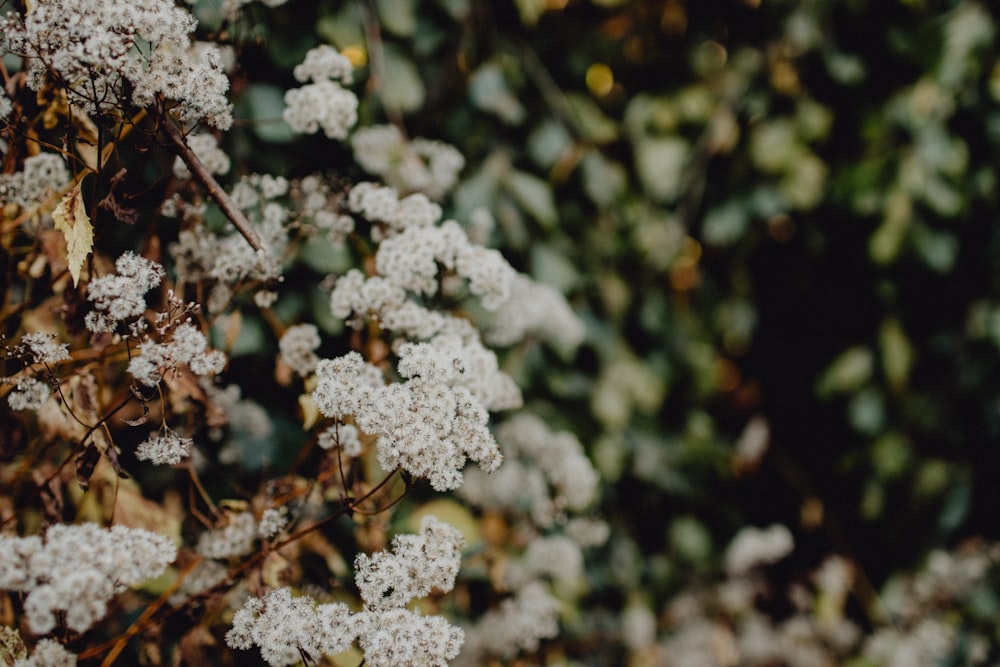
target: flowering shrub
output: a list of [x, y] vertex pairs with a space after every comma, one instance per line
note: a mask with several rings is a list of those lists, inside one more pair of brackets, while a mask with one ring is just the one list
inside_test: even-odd
[[[980, 222], [995, 208], [998, 80], [995, 9], [975, 0], [902, 3], [874, 22], [861, 3], [599, 1], [484, 3], [444, 0], [339, 3], [10, 0], [0, 3], [0, 288], [0, 663], [5, 665], [148, 664], [500, 665], [583, 664], [765, 666], [990, 664], [995, 661], [997, 547], [989, 543], [990, 492], [992, 455], [975, 449], [996, 435], [996, 234]], [[928, 287], [957, 274], [966, 300], [936, 300]]]

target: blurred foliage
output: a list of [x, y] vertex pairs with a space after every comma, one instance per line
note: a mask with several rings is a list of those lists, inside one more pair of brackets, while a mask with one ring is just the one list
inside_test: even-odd
[[[459, 146], [469, 165], [452, 203], [456, 216], [486, 205], [499, 220], [497, 241], [515, 265], [567, 293], [588, 322], [587, 344], [570, 360], [541, 348], [521, 350], [506, 363], [554, 423], [580, 433], [607, 482], [603, 511], [616, 532], [591, 571], [594, 603], [621, 604], [631, 589], [666, 595], [712, 564], [739, 524], [781, 521], [796, 529], [802, 569], [831, 549], [854, 557], [875, 585], [935, 547], [971, 535], [998, 536], [992, 510], [999, 498], [992, 477], [998, 463], [1000, 308], [997, 150], [1000, 146], [1000, 54], [995, 43], [997, 9], [977, 1], [786, 1], [481, 2], [410, 0], [404, 2], [316, 3], [314, 15], [290, 25], [251, 22], [261, 68], [286, 85], [288, 62], [323, 40], [354, 56], [368, 82], [361, 116]], [[328, 164], [338, 147], [294, 142], [268, 124], [256, 123], [236, 138], [253, 166], [284, 164], [292, 175]], [[260, 118], [269, 88], [236, 89]], [[744, 444], [753, 435], [767, 451]], [[314, 19], [314, 35], [300, 28]]]
[[[230, 30], [251, 84], [234, 75], [233, 98], [240, 123], [224, 139], [244, 170], [299, 176], [327, 168], [357, 179], [344, 145], [320, 137], [295, 138], [280, 118], [292, 68], [314, 45], [332, 43], [356, 64], [362, 123], [392, 121], [408, 133], [457, 145], [468, 164], [448, 212], [465, 220], [478, 206], [490, 209], [498, 221], [494, 240], [514, 265], [566, 293], [587, 323], [587, 341], [572, 359], [541, 345], [512, 349], [505, 366], [553, 426], [577, 432], [606, 482], [602, 510], [613, 536], [591, 562], [588, 606], [618, 611], [638, 594], [662, 600], [718, 566], [722, 550], [740, 525], [785, 523], [796, 533], [795, 571], [811, 569], [831, 550], [854, 559], [874, 589], [936, 548], [973, 536], [1000, 537], [993, 511], [1000, 499], [994, 472], [1000, 464], [1000, 162], [1000, 48], [995, 40], [1000, 9], [976, 0], [689, 0], [476, 2], [469, 0], [293, 1], [289, 13], [253, 6], [233, 25], [224, 22], [216, 0], [198, 0], [193, 7], [204, 31]], [[244, 321], [232, 351], [236, 375], [257, 376], [273, 346], [258, 323]], [[301, 314], [334, 327], [303, 270], [301, 299], [282, 304], [285, 322]], [[338, 259], [325, 247], [306, 247], [301, 258], [317, 274], [335, 269]], [[564, 619], [578, 637], [598, 636], [601, 615]]]

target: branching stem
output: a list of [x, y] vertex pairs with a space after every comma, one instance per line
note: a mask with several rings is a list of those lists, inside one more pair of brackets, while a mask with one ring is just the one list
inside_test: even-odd
[[219, 207], [224, 214], [253, 248], [258, 251], [262, 251], [264, 247], [259, 237], [247, 219], [224, 190], [204, 166], [188, 145], [181, 131], [169, 118], [165, 118], [161, 126], [176, 152], [193, 176], [199, 181]]

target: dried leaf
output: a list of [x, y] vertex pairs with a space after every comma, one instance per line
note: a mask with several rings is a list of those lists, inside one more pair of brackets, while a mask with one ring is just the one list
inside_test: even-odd
[[56, 229], [62, 231], [66, 239], [67, 245], [67, 264], [75, 285], [79, 283], [79, 278], [82, 267], [93, 246], [93, 228], [86, 213], [81, 193], [81, 179], [62, 199], [52, 215]]
[[98, 461], [100, 460], [100, 453], [95, 445], [91, 443], [86, 448], [76, 459], [76, 477], [79, 484], [84, 490], [88, 490], [90, 478]]

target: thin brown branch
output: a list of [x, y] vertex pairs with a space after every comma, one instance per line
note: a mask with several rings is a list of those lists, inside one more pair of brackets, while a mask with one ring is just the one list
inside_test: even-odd
[[165, 118], [161, 126], [176, 152], [193, 176], [199, 181], [219, 207], [224, 214], [253, 248], [260, 252], [264, 247], [259, 237], [246, 218], [225, 191], [208, 171], [187, 144], [182, 132], [169, 118]]

